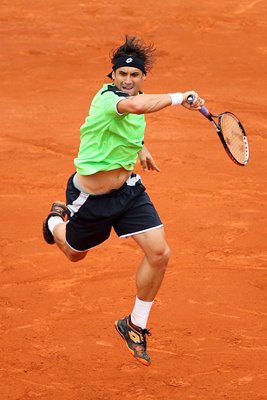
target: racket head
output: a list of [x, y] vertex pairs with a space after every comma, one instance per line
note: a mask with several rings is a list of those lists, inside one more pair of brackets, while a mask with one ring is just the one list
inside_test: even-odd
[[224, 112], [218, 116], [218, 126], [219, 130], [218, 133], [227, 153], [234, 162], [240, 166], [244, 166], [248, 163], [249, 159], [249, 149], [248, 140], [244, 128], [239, 120], [233, 113], [229, 112]]

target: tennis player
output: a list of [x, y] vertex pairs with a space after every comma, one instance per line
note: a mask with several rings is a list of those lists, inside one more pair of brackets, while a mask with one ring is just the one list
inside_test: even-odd
[[[132, 237], [144, 254], [136, 274], [136, 299], [131, 313], [114, 323], [118, 332], [125, 341], [129, 350], [136, 359], [144, 365], [149, 366], [151, 361], [146, 349], [147, 345], [146, 337], [150, 334], [147, 328], [148, 317], [156, 295], [161, 285], [169, 258], [169, 249], [166, 239], [162, 222], [142, 183], [141, 177], [133, 172], [138, 156], [144, 170], [160, 171], [144, 143], [145, 123], [145, 114], [157, 112], [168, 106], [183, 106], [190, 110], [199, 110], [204, 102], [195, 91], [168, 93], [170, 94], [143, 94], [142, 85], [155, 60], [155, 49], [153, 45], [146, 44], [136, 36], [126, 36], [123, 44], [112, 52], [112, 70], [109, 76], [112, 82], [103, 85], [92, 101], [89, 113], [81, 127], [81, 138], [79, 152], [74, 161], [77, 170], [68, 180], [66, 192], [66, 204], [58, 201], [53, 203], [50, 211], [43, 224], [43, 235], [46, 242], [50, 244], [56, 243], [70, 261], [78, 261], [84, 258], [89, 250], [108, 239], [112, 228], [120, 238]], [[188, 104], [186, 100], [189, 95], [195, 96], [192, 104]]]

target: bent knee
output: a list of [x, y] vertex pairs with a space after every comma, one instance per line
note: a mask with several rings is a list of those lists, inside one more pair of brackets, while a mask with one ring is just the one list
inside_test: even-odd
[[88, 252], [81, 252], [83, 253], [76, 252], [70, 251], [72, 252], [68, 252], [66, 255], [69, 260], [69, 261], [73, 262], [77, 262], [85, 258], [87, 253]]
[[70, 262], [77, 262], [85, 258], [88, 252], [89, 251], [76, 251], [71, 248], [67, 243], [66, 241], [60, 246], [59, 246]]

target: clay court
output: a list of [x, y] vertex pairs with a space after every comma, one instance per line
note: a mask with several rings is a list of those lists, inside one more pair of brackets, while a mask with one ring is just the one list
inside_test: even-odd
[[[203, 400], [263, 400], [267, 398], [267, 309], [266, 305], [267, 231], [266, 196], [267, 192], [266, 111], [267, 3], [259, 0], [186, 1], [150, 0], [130, 2], [99, 0], [77, 2], [73, 0], [61, 1], [3, 0], [0, 17], [1, 48], [0, 52], [1, 74], [0, 108], [1, 114], [1, 234], [0, 295], [0, 400], [113, 400], [117, 399], [142, 400], [188, 399]], [[231, 111], [239, 117], [246, 129], [252, 158], [246, 167], [238, 167], [227, 156], [211, 124], [197, 112], [190, 112], [181, 107], [171, 107], [147, 116], [146, 143], [161, 169], [160, 173], [143, 173], [138, 162], [136, 172], [141, 173], [146, 187], [164, 222], [172, 257], [163, 285], [157, 297], [149, 322], [152, 334], [147, 345], [153, 364], [148, 369], [134, 361], [114, 328], [114, 321], [131, 311], [135, 297], [135, 273], [141, 254], [132, 239], [118, 239], [114, 233], [101, 247], [93, 249], [83, 262], [72, 264], [53, 246], [48, 246], [42, 239], [42, 222], [54, 200], [65, 200], [65, 183], [74, 170], [73, 161], [79, 146], [79, 132], [94, 94], [107, 80], [106, 75], [110, 70], [109, 51], [121, 44], [125, 33], [136, 34], [157, 46], [157, 62], [143, 88], [146, 93], [164, 93], [195, 89], [206, 99], [206, 106], [213, 112]]]

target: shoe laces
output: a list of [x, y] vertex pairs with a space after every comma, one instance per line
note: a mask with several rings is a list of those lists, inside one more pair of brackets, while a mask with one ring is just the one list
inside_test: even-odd
[[144, 343], [146, 340], [146, 335], [148, 336], [152, 336], [152, 332], [151, 334], [150, 330], [146, 329], [141, 329], [140, 332], [143, 338]]

